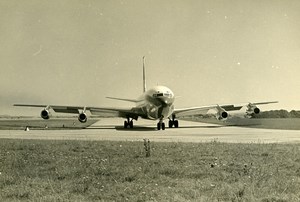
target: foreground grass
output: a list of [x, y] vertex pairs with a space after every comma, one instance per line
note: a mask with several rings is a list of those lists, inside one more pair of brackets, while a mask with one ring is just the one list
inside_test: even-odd
[[151, 143], [151, 156], [146, 159], [143, 142], [75, 141], [10, 140], [2, 139], [0, 143], [0, 201], [261, 201], [265, 202], [272, 201], [300, 201], [300, 145], [262, 144], [231, 144], [215, 142], [207, 143]]

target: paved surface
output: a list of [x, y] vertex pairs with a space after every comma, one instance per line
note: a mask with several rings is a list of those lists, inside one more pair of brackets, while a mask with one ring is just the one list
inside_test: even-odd
[[63, 140], [101, 140], [124, 141], [143, 141], [144, 137], [156, 142], [207, 142], [216, 141], [220, 142], [243, 143], [300, 143], [300, 130], [286, 130], [264, 129], [245, 128], [235, 127], [226, 127], [210, 124], [206, 124], [187, 121], [180, 121], [180, 128], [176, 129], [174, 128], [168, 129], [167, 127], [165, 131], [156, 131], [156, 122], [152, 121], [142, 120], [136, 121], [133, 129], [123, 129], [123, 119], [110, 118], [106, 119], [102, 119], [87, 129], [75, 130], [32, 130], [28, 131], [18, 130], [0, 130], [0, 138], [29, 139], [40, 139]]

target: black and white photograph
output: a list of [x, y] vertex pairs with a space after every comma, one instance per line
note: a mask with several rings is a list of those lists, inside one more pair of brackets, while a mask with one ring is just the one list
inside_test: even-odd
[[252, 201], [271, 202], [300, 201], [300, 14], [300, 0], [125, 0], [26, 0], [0, 0], [0, 201], [191, 201]]

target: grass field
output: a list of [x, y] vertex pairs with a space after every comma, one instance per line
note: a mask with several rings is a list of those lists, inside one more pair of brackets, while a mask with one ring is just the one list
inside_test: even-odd
[[300, 201], [300, 145], [296, 144], [291, 145], [273, 144], [231, 144], [215, 142], [207, 143], [151, 143], [151, 156], [146, 159], [143, 142], [78, 141], [66, 141], [18, 140], [2, 139], [0, 143], [0, 201], [260, 201], [265, 202], [278, 201]]
[[80, 129], [85, 128], [93, 124], [99, 120], [99, 119], [92, 118], [88, 119], [86, 123], [82, 123], [78, 121], [78, 119], [73, 117], [57, 118], [53, 118], [46, 120], [45, 120], [41, 118], [28, 118], [24, 117], [20, 118], [13, 117], [9, 118], [0, 118], [0, 130], [24, 130], [27, 126], [31, 129]]

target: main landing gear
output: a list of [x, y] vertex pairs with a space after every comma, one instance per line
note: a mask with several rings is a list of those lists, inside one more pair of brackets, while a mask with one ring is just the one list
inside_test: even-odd
[[172, 115], [172, 119], [169, 118], [169, 128], [172, 128], [174, 126], [176, 128], [180, 127], [179, 126], [179, 124], [178, 120], [174, 119], [176, 118], [175, 115]]
[[[172, 115], [172, 118], [169, 118], [169, 128], [173, 128], [171, 127], [177, 128], [179, 127], [179, 123], [178, 120], [176, 120], [174, 115]], [[133, 128], [133, 119], [127, 118], [128, 119], [124, 121], [124, 127], [125, 129], [129, 127], [129, 128]], [[159, 119], [161, 120], [157, 123], [157, 130], [165, 130], [165, 122], [164, 124], [163, 119]]]
[[128, 117], [126, 122], [126, 119], [124, 122], [124, 128], [128, 128], [128, 126], [131, 128], [133, 128], [133, 122], [132, 118], [131, 121]]

